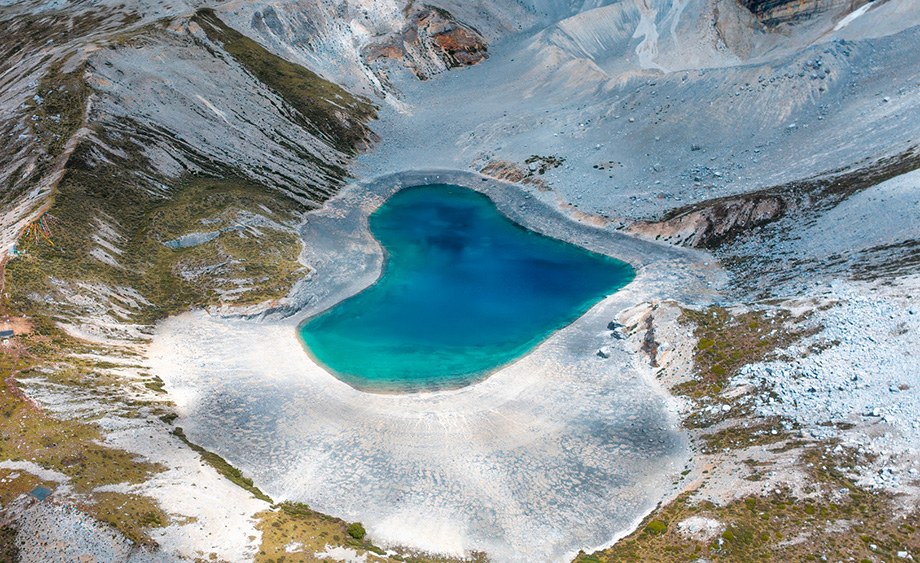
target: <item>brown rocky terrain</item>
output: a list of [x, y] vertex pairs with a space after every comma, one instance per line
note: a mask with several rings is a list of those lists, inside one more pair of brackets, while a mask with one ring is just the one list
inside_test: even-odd
[[426, 5], [416, 6], [410, 3], [405, 11], [407, 15], [404, 27], [385, 41], [369, 45], [366, 49], [366, 57], [369, 63], [384, 58], [398, 61], [412, 70], [418, 78], [424, 80], [441, 71], [447, 69], [478, 64], [488, 56], [486, 40], [476, 29], [461, 22], [444, 9]]

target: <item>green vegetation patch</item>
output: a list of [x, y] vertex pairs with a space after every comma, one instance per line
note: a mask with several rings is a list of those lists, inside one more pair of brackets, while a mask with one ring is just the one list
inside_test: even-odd
[[366, 535], [366, 531], [362, 524], [358, 522], [347, 525], [347, 531], [348, 535], [354, 539], [358, 540], [362, 540]]
[[52, 66], [38, 83], [37, 92], [27, 103], [28, 111], [27, 121], [34, 135], [41, 141], [49, 155], [54, 157], [63, 152], [64, 146], [83, 124], [85, 106], [90, 91], [83, 79], [86, 65], [82, 64], [70, 72], [62, 72], [64, 61], [59, 61]]
[[[155, 194], [125, 182], [119, 174], [100, 177], [100, 170], [68, 169], [51, 206], [51, 244], [43, 239], [21, 238], [18, 244], [19, 256], [6, 265], [6, 285], [16, 308], [28, 310], [40, 303], [45, 311], [62, 318], [83, 313], [68, 305], [64, 291], [86, 292], [85, 284], [136, 289], [142, 299], [123, 304], [126, 312], [110, 311], [117, 320], [147, 324], [187, 308], [227, 303], [249, 305], [283, 297], [305, 272], [298, 259], [302, 244], [292, 227], [299, 219], [304, 207], [280, 193], [239, 179], [187, 177], [165, 194]], [[193, 247], [173, 249], [166, 242], [192, 233], [222, 231], [216, 239]], [[79, 282], [85, 285], [81, 290], [74, 288]]]
[[[7, 205], [19, 198], [53, 167], [56, 158], [62, 154], [68, 141], [83, 125], [85, 108], [90, 92], [83, 79], [86, 64], [77, 64], [73, 70], [65, 71], [67, 59], [54, 61], [39, 79], [34, 95], [26, 100], [21, 112], [22, 120], [28, 125], [31, 135], [45, 151], [37, 159], [34, 167], [28, 168], [25, 162], [18, 164], [18, 168], [9, 177], [5, 185], [0, 186], [0, 207]], [[6, 153], [4, 161], [14, 162], [14, 155]], [[22, 44], [17, 44], [14, 49], [22, 48]], [[5, 64], [0, 60], [0, 71]], [[4, 35], [10, 31], [4, 26]], [[3, 133], [12, 135], [12, 129]], [[14, 23], [9, 26], [14, 28], [18, 25]]]
[[51, 360], [64, 349], [79, 350], [81, 344], [50, 324], [37, 323], [34, 332], [26, 336], [17, 336], [14, 344], [0, 349], [0, 373], [8, 374], [0, 384], [0, 460], [29, 461], [69, 476], [74, 490], [81, 493], [89, 493], [98, 486], [122, 483], [142, 483], [150, 474], [164, 469], [158, 465], [140, 461], [131, 453], [102, 445], [103, 435], [98, 426], [80, 421], [60, 419], [46, 413], [37, 405], [28, 399], [18, 385], [16, 379], [24, 374], [38, 373], [54, 382], [55, 370], [49, 369]]
[[667, 530], [667, 525], [665, 522], [656, 519], [648, 523], [645, 527], [645, 532], [653, 534], [664, 534]]
[[165, 527], [168, 523], [168, 518], [154, 499], [145, 496], [115, 492], [98, 492], [93, 495], [91, 504], [82, 504], [80, 508], [97, 519], [110, 524], [123, 533], [128, 539], [140, 545], [155, 546], [155, 542], [150, 538], [147, 532], [150, 528]]
[[[789, 434], [782, 428], [781, 423], [778, 419], [773, 418], [769, 419], [760, 419], [754, 424], [737, 424], [725, 429], [705, 434], [699, 437], [705, 446], [702, 452], [707, 453], [723, 450], [741, 449], [756, 446], [764, 446], [789, 440]], [[801, 445], [801, 442], [794, 442], [795, 445]]]
[[765, 360], [778, 354], [803, 339], [814, 335], [820, 330], [820, 326], [804, 326], [807, 316], [795, 317], [786, 309], [759, 309], [741, 313], [733, 313], [725, 308], [713, 306], [701, 311], [683, 309], [680, 322], [692, 325], [696, 342], [694, 357], [696, 377], [675, 386], [671, 391], [690, 397], [709, 408], [698, 408], [683, 420], [684, 427], [699, 429], [706, 428], [731, 418], [736, 422], [725, 428], [700, 436], [704, 452], [763, 446], [786, 441], [789, 448], [799, 443], [788, 442], [789, 434], [778, 418], [760, 419], [753, 422], [742, 419], [751, 411], [750, 402], [742, 404], [736, 395], [732, 401], [721, 396], [731, 378], [744, 366]]
[[[104, 445], [104, 435], [97, 425], [81, 420], [63, 419], [48, 413], [26, 396], [16, 380], [22, 377], [39, 377], [52, 383], [92, 390], [99, 402], [111, 401], [120, 408], [139, 408], [132, 399], [119, 395], [110, 399], [102, 388], [112, 382], [106, 378], [96, 378], [97, 366], [93, 361], [74, 357], [73, 354], [103, 353], [107, 350], [69, 336], [45, 316], [32, 315], [28, 331], [11, 338], [7, 346], [0, 348], [0, 450], [0, 459], [30, 462], [68, 476], [73, 490], [80, 495], [85, 510], [96, 518], [108, 522], [134, 541], [149, 543], [144, 528], [165, 525], [166, 517], [152, 499], [142, 496], [98, 492], [98, 486], [144, 483], [152, 474], [165, 470], [162, 466], [139, 459], [135, 454]], [[7, 480], [0, 488], [0, 505], [4, 505], [40, 484], [53, 490], [57, 484], [43, 482], [26, 472], [1, 470], [0, 477]], [[8, 302], [0, 302], [0, 316], [13, 316]], [[8, 548], [0, 541], [0, 556]], [[19, 475], [12, 480], [12, 473]]]
[[[312, 510], [305, 503], [285, 502], [257, 515], [259, 522], [256, 527], [262, 532], [262, 542], [255, 561], [267, 563], [272, 562], [315, 561], [314, 553], [326, 552], [326, 546], [339, 546], [353, 549], [361, 556], [365, 556], [369, 562], [390, 561], [383, 550], [366, 540], [363, 526], [359, 523], [350, 523]], [[293, 551], [287, 550], [293, 545], [298, 547]]]
[[283, 502], [257, 515], [259, 521], [256, 527], [262, 532], [262, 543], [255, 559], [257, 563], [282, 563], [316, 561], [315, 553], [325, 552], [328, 547], [341, 547], [354, 550], [358, 557], [366, 557], [367, 562], [397, 561], [408, 563], [485, 563], [487, 559], [483, 553], [475, 553], [467, 558], [453, 558], [418, 552], [402, 548], [392, 548], [387, 552], [370, 542], [363, 525], [357, 522], [349, 523], [343, 520], [314, 511], [307, 504], [296, 502]]
[[784, 309], [756, 310], [738, 314], [734, 314], [722, 307], [713, 306], [701, 311], [686, 309], [682, 311], [681, 322], [692, 325], [697, 342], [694, 357], [694, 362], [699, 378], [677, 385], [673, 391], [697, 399], [716, 396], [721, 393], [730, 378], [735, 375], [742, 366], [762, 361], [775, 354], [777, 350], [786, 348], [806, 337], [816, 334], [820, 329], [816, 327], [807, 328], [800, 326], [803, 317], [797, 318]]

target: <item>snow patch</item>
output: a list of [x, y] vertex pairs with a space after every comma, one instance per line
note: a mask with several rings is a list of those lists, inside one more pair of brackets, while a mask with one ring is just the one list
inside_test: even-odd
[[832, 31], [839, 31], [847, 26], [856, 19], [866, 13], [869, 9], [873, 7], [873, 3], [869, 2], [849, 14], [837, 23]]

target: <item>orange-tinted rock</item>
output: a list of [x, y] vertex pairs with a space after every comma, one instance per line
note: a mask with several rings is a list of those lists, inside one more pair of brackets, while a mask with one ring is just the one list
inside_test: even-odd
[[474, 65], [487, 58], [487, 43], [477, 30], [458, 21], [448, 11], [424, 5], [408, 15], [405, 26], [398, 34], [368, 48], [365, 55], [369, 61], [385, 58], [402, 62], [423, 80], [439, 72], [451, 68]]
[[442, 58], [449, 68], [475, 64], [487, 57], [487, 47], [484, 39], [476, 30], [457, 21], [447, 11], [426, 7], [414, 16], [417, 28], [431, 39], [439, 49]]

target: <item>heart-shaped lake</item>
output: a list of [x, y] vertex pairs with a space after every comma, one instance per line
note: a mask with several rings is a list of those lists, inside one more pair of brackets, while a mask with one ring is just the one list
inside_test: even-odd
[[489, 198], [470, 189], [449, 185], [428, 185], [403, 189], [388, 199], [369, 219], [370, 230], [385, 250], [383, 273], [376, 283], [302, 324], [300, 335], [314, 358], [342, 380], [361, 390], [388, 392], [405, 392], [465, 386], [527, 353], [554, 332], [574, 321], [600, 300], [632, 281], [635, 271], [624, 262], [525, 229], [501, 214]]

